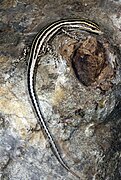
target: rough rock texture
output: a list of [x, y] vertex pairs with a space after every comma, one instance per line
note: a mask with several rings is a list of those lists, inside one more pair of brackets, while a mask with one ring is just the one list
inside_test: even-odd
[[[64, 18], [78, 17], [89, 19], [99, 24], [104, 34], [100, 37], [83, 33], [70, 32], [70, 36], [64, 33], [57, 35], [49, 45], [53, 52], [50, 51], [46, 54], [38, 58], [40, 59], [37, 71], [37, 78], [36, 82], [38, 95], [41, 108], [50, 130], [58, 144], [62, 155], [66, 163], [81, 176], [81, 180], [121, 180], [121, 72], [120, 68], [121, 62], [121, 0], [75, 0], [65, 1], [27, 0], [9, 0], [1, 0], [0, 3], [0, 112], [0, 180], [63, 180], [76, 179], [60, 165], [54, 156], [44, 137], [35, 117], [30, 104], [26, 86], [26, 76], [29, 48], [36, 33], [45, 25], [56, 20]], [[92, 61], [100, 58], [95, 55], [94, 51], [88, 41], [88, 49], [85, 44], [89, 38], [93, 39], [96, 38], [95, 43], [100, 42], [105, 49], [105, 54], [110, 65], [110, 68], [100, 66], [103, 73], [98, 73], [98, 78], [91, 74], [93, 78], [93, 82], [86, 86], [78, 80], [71, 65], [71, 59], [75, 46], [79, 45], [75, 35], [80, 39], [84, 39], [80, 43], [83, 50], [83, 59], [87, 53], [87, 48], [90, 56]], [[89, 53], [93, 50], [93, 55]], [[91, 66], [94, 68], [94, 64]]]

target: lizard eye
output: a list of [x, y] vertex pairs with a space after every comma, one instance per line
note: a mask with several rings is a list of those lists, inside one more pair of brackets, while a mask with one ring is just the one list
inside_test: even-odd
[[96, 28], [94, 27], [92, 27], [92, 30], [96, 30]]

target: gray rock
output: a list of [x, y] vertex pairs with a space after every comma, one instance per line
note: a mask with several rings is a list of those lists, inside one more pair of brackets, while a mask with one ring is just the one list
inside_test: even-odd
[[[75, 178], [61, 166], [53, 154], [49, 146], [47, 141], [44, 137], [36, 118], [32, 110], [27, 91], [26, 82], [26, 75], [29, 50], [28, 45], [30, 45], [36, 33], [45, 25], [58, 19], [74, 17], [79, 17], [92, 20], [99, 24], [104, 33], [103, 37], [97, 37], [97, 40], [105, 46], [106, 52], [106, 56], [114, 72], [107, 80], [105, 86], [102, 86], [103, 81], [94, 83], [89, 86], [85, 86], [76, 78], [70, 65], [70, 55], [73, 50], [74, 46], [78, 43], [77, 40], [64, 34], [57, 35], [50, 44], [52, 51], [50, 51], [40, 57], [39, 65], [37, 71], [36, 87], [40, 105], [49, 128], [60, 149], [63, 158], [68, 165], [81, 176], [81, 180], [117, 180], [121, 179], [121, 86], [121, 73], [120, 68], [121, 46], [121, 37], [120, 24], [121, 20], [120, 9], [120, 1], [114, 1], [110, 0], [102, 1], [89, 0], [77, 1], [72, 0], [68, 1], [42, 1], [33, 1], [29, 0], [25, 1], [5, 1], [0, 1], [1, 5], [0, 10], [0, 83], [0, 108], [1, 112], [0, 117], [0, 180], [44, 180], [74, 180]], [[76, 36], [84, 41], [94, 35], [77, 32], [70, 32], [71, 36]], [[113, 86], [107, 86], [107, 82], [113, 84]], [[106, 90], [100, 89], [100, 87]]]

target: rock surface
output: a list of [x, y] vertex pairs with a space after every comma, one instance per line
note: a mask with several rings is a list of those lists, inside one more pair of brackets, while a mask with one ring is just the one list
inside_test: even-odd
[[[79, 174], [82, 180], [121, 180], [121, 77], [120, 59], [121, 55], [121, 1], [111, 0], [81, 0], [59, 1], [33, 0], [24, 0], [19, 1], [13, 0], [1, 0], [0, 4], [0, 87], [0, 178], [2, 180], [72, 180], [76, 179], [59, 164], [48, 145], [47, 141], [44, 137], [35, 117], [30, 104], [26, 84], [26, 77], [29, 49], [33, 39], [38, 31], [47, 24], [56, 20], [66, 18], [75, 18], [79, 17], [89, 19], [99, 24], [105, 35], [99, 37], [88, 34], [83, 34], [72, 32], [71, 37], [63, 33], [56, 36], [53, 40], [50, 45], [53, 52], [50, 51], [41, 57], [37, 71], [36, 87], [41, 108], [50, 130], [58, 144], [64, 160], [71, 168]], [[98, 59], [94, 52], [94, 42], [98, 41], [101, 42], [105, 49], [105, 53], [111, 68], [104, 66], [102, 73], [98, 73], [98, 77], [93, 74], [93, 81], [87, 87], [77, 79], [71, 65], [71, 56], [78, 42], [74, 37], [75, 35], [84, 40], [80, 47], [83, 47], [83, 57], [85, 57], [84, 53], [88, 50], [88, 55], [92, 50], [91, 61]], [[88, 49], [86, 44], [90, 45], [89, 38], [93, 40], [93, 45]], [[98, 72], [102, 70], [102, 64], [101, 68]], [[93, 64], [93, 70], [95, 69]]]

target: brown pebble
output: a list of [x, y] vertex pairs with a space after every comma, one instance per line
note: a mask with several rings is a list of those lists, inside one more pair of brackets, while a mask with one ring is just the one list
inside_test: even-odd
[[100, 73], [104, 66], [105, 60], [105, 53], [104, 49], [99, 42], [97, 42], [96, 38], [92, 37], [88, 37], [80, 46], [78, 49], [76, 49], [73, 55], [72, 60], [72, 66], [74, 70], [76, 76], [80, 82], [87, 86], [91, 85], [91, 83], [95, 82], [96, 79]]
[[65, 37], [63, 40], [61, 37], [62, 42], [60, 47], [59, 52], [62, 56], [67, 61], [67, 65], [70, 66], [71, 71], [70, 72], [74, 73], [76, 77], [80, 82], [81, 83], [86, 86], [92, 86], [98, 88], [104, 92], [109, 90], [109, 89], [113, 87], [112, 79], [114, 78], [115, 74], [115, 68], [117, 67], [112, 67], [111, 63], [110, 62], [110, 57], [107, 53], [107, 48], [109, 52], [109, 43], [105, 42], [106, 43], [98, 42], [96, 38], [91, 36], [88, 36], [83, 38], [80, 42], [78, 42], [72, 39], [67, 39], [67, 41], [65, 41]]

